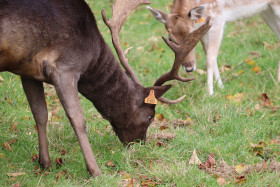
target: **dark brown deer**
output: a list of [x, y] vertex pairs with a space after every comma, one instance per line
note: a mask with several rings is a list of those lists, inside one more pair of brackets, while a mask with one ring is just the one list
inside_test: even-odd
[[[97, 176], [101, 174], [92, 151], [86, 132], [85, 121], [78, 96], [78, 92], [91, 101], [104, 118], [110, 122], [121, 142], [126, 143], [139, 139], [145, 141], [147, 129], [155, 116], [155, 98], [171, 103], [179, 102], [182, 98], [177, 101], [170, 101], [160, 97], [171, 87], [170, 85], [162, 86], [165, 82], [174, 78], [173, 76], [163, 76], [154, 87], [144, 88], [127, 62], [126, 55], [127, 51], [123, 52], [119, 40], [119, 33], [124, 22], [132, 10], [141, 4], [149, 4], [150, 0], [117, 0], [113, 7], [113, 17], [108, 21], [103, 10], [102, 14], [105, 22], [109, 27], [112, 33], [113, 42], [121, 62], [125, 68], [126, 74], [122, 69], [108, 46], [104, 41], [97, 27], [95, 19], [90, 9], [84, 0], [0, 0], [0, 71], [8, 71], [21, 76], [22, 84], [38, 128], [39, 146], [39, 163], [44, 168], [50, 167], [51, 163], [48, 151], [46, 127], [48, 116], [44, 93], [43, 82], [53, 85], [76, 134], [84, 156], [89, 173], [93, 176]], [[210, 27], [208, 23], [203, 27], [188, 37], [185, 44], [191, 50]], [[177, 51], [180, 47], [169, 41], [165, 41]], [[151, 92], [156, 96], [150, 100], [146, 98]], [[194, 79], [185, 79], [182, 81], [189, 81]]]

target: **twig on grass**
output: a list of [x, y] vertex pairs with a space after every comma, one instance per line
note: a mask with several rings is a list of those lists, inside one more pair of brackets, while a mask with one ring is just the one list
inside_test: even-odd
[[222, 80], [222, 82], [224, 82], [228, 81], [228, 78], [230, 74], [233, 74], [231, 73], [235, 71], [233, 70], [235, 70], [239, 67], [245, 64], [244, 62], [240, 62], [239, 64], [235, 66], [232, 70], [230, 70], [227, 74]]

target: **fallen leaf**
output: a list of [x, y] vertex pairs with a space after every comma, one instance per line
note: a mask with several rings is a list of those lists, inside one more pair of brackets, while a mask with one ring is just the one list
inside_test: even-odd
[[12, 152], [12, 150], [9, 143], [8, 142], [4, 142], [3, 145], [5, 148], [11, 152]]
[[1, 154], [0, 152], [0, 158], [4, 158], [4, 154]]
[[132, 178], [130, 179], [123, 179], [122, 184], [121, 186], [124, 187], [134, 187], [133, 183], [133, 179]]
[[262, 70], [261, 69], [259, 66], [255, 65], [252, 69], [251, 71], [257, 73], [258, 73]]
[[245, 63], [252, 66], [255, 65], [255, 61], [249, 58], [245, 58], [244, 61]]
[[108, 167], [115, 167], [115, 166], [111, 160], [106, 164]]
[[56, 158], [56, 163], [60, 166], [64, 165], [63, 164], [63, 162], [62, 158]]
[[21, 185], [20, 181], [19, 183], [13, 184], [12, 187], [20, 187]]
[[212, 154], [209, 154], [208, 158], [205, 163], [204, 166], [207, 168], [211, 168], [215, 163], [215, 158], [214, 154], [210, 153]]
[[240, 174], [245, 172], [247, 168], [247, 166], [243, 164], [239, 164], [241, 165], [236, 165], [234, 166], [236, 173]]
[[240, 76], [240, 75], [245, 73], [245, 71], [244, 70], [240, 70], [234, 75], [236, 76]]
[[255, 156], [263, 156], [264, 154], [264, 148], [268, 146], [267, 145], [265, 142], [261, 141], [259, 142], [257, 143], [259, 144], [250, 143], [250, 146], [253, 150]]
[[273, 106], [273, 104], [268, 97], [266, 93], [263, 93], [262, 95], [262, 99], [263, 101], [262, 106], [269, 107], [269, 106]]
[[247, 179], [246, 180], [245, 176], [241, 175], [242, 176], [238, 176], [236, 180], [235, 179], [234, 183], [239, 184], [244, 184], [245, 183]]
[[271, 50], [275, 47], [273, 45], [268, 43], [264, 41], [263, 42], [264, 47], [270, 50]]
[[250, 52], [250, 54], [251, 55], [257, 58], [261, 57], [261, 53], [257, 51], [254, 51]]
[[191, 157], [189, 161], [189, 165], [195, 165], [193, 164], [197, 165], [201, 165], [202, 163], [199, 159], [196, 153], [196, 152], [195, 148], [194, 150]]
[[223, 178], [219, 178], [218, 177], [217, 182], [220, 186], [223, 186], [227, 184], [226, 180]]
[[61, 149], [60, 154], [63, 156], [68, 153], [68, 151], [62, 150]]
[[131, 179], [132, 178], [131, 175], [128, 174], [128, 173], [124, 173], [126, 174], [123, 174], [123, 179]]
[[24, 172], [19, 172], [17, 173], [6, 173], [7, 176], [11, 177], [15, 177], [25, 175], [27, 174]]
[[141, 186], [146, 187], [153, 187], [157, 185], [158, 183], [155, 182], [151, 179], [149, 179], [141, 182]]
[[227, 65], [225, 64], [221, 66], [221, 68], [220, 72], [230, 71], [232, 68], [230, 65]]
[[9, 145], [13, 145], [16, 141], [17, 143], [17, 139], [13, 139], [9, 142], [11, 144]]
[[226, 98], [227, 100], [232, 101], [239, 103], [241, 103], [241, 102], [245, 95], [245, 93], [237, 93], [234, 95], [227, 95]]
[[160, 146], [161, 148], [162, 144], [161, 142], [157, 142], [156, 144], [159, 148]]
[[164, 125], [162, 125], [159, 129], [162, 131], [168, 129], [168, 127]]
[[165, 118], [164, 118], [163, 114], [159, 113], [155, 115], [155, 119], [160, 122], [164, 121]]
[[16, 133], [17, 131], [17, 127], [18, 123], [17, 122], [13, 124], [12, 123], [12, 127], [11, 125], [10, 131], [12, 131]]
[[66, 168], [65, 170], [61, 171], [56, 174], [56, 181], [57, 183], [59, 179], [64, 175], [66, 180], [67, 178], [68, 180], [68, 172]]

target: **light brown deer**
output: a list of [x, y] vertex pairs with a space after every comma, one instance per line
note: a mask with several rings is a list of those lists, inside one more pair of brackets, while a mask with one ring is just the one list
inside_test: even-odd
[[[158, 10], [148, 7], [147, 7], [152, 13], [156, 19], [162, 23], [164, 23], [169, 34], [169, 38], [176, 43], [180, 44], [188, 34], [198, 28], [203, 22], [203, 17], [207, 16], [211, 16], [211, 24], [213, 25], [207, 34], [201, 40], [206, 54], [207, 76], [207, 82], [209, 94], [213, 95], [213, 77], [215, 77], [219, 87], [223, 88], [223, 85], [218, 68], [217, 59], [218, 53], [223, 36], [224, 27], [226, 22], [234, 21], [240, 19], [247, 18], [257, 14], [260, 14], [265, 21], [278, 38], [280, 41], [280, 0], [174, 0], [171, 14], [167, 14]], [[183, 60], [183, 68], [188, 72], [193, 72], [196, 68], [195, 49]], [[279, 65], [277, 78], [280, 82], [280, 61]]]
[[[89, 173], [93, 176], [97, 176], [101, 173], [94, 156], [86, 132], [86, 127], [82, 109], [78, 96], [78, 92], [91, 101], [104, 118], [110, 122], [121, 142], [126, 143], [138, 140], [145, 141], [147, 130], [155, 115], [155, 107], [158, 99], [168, 103], [179, 103], [184, 97], [171, 101], [161, 97], [166, 91], [170, 89], [171, 85], [162, 86], [167, 80], [178, 79], [186, 82], [194, 79], [183, 79], [178, 76], [178, 68], [174, 68], [168, 73], [159, 78], [155, 86], [144, 88], [128, 63], [126, 56], [127, 50], [123, 52], [119, 40], [119, 33], [123, 24], [133, 9], [142, 4], [149, 4], [150, 0], [117, 0], [113, 6], [113, 17], [107, 21], [104, 10], [102, 14], [104, 21], [110, 28], [114, 45], [120, 60], [127, 73], [124, 72], [111, 50], [105, 42], [97, 27], [95, 19], [90, 9], [84, 0], [0, 0], [0, 71], [8, 71], [21, 76], [22, 84], [38, 129], [39, 145], [39, 163], [44, 169], [52, 166], [48, 151], [46, 126], [48, 117], [47, 107], [44, 93], [43, 82], [54, 85], [58, 96], [76, 134], [84, 156]], [[192, 50], [200, 39], [210, 28], [208, 20], [204, 26], [189, 35], [182, 45], [176, 45], [169, 41], [167, 43], [175, 51], [175, 59], [174, 66], [179, 67], [181, 62], [176, 60], [183, 58]], [[184, 53], [178, 53], [182, 48]]]

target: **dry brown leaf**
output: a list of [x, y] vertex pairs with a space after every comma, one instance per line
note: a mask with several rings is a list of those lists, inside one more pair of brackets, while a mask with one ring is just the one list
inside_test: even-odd
[[4, 154], [0, 153], [0, 158], [4, 158]]
[[12, 185], [12, 187], [20, 187], [21, 185], [21, 183], [19, 182], [17, 183]]
[[24, 172], [18, 172], [16, 173], [7, 173], [5, 174], [9, 177], [15, 177], [25, 175], [27, 174]]
[[208, 158], [205, 163], [204, 165], [206, 168], [210, 168], [214, 165], [216, 161], [215, 162], [215, 158], [214, 154], [210, 153], [212, 154], [209, 154]]
[[257, 58], [261, 57], [261, 53], [257, 51], [254, 51], [250, 52], [250, 54], [251, 55]]
[[229, 71], [233, 68], [229, 65], [227, 65], [225, 64], [221, 66], [220, 71], [221, 72]]
[[56, 158], [56, 163], [60, 166], [62, 166], [64, 162], [63, 162], [62, 158]]
[[5, 148], [11, 152], [12, 152], [12, 150], [10, 146], [9, 142], [4, 142], [3, 145]]
[[114, 163], [110, 160], [106, 165], [109, 167], [115, 167]]
[[202, 163], [199, 159], [196, 153], [196, 152], [195, 148], [194, 150], [191, 157], [189, 161], [189, 165], [195, 165], [193, 164], [197, 165], [201, 165]]
[[155, 119], [160, 122], [163, 122], [165, 118], [164, 118], [163, 114], [159, 113], [155, 115]]
[[245, 183], [247, 179], [246, 180], [245, 176], [241, 175], [242, 176], [238, 176], [234, 182], [234, 183], [239, 184], [244, 184]]
[[227, 184], [226, 180], [223, 178], [219, 178], [218, 177], [217, 182], [220, 186], [223, 186]]
[[18, 122], [14, 122], [16, 123], [12, 124], [12, 127], [11, 125], [10, 131], [12, 131], [17, 132], [17, 128]]
[[153, 187], [157, 185], [158, 183], [153, 181], [152, 179], [147, 179], [149, 180], [145, 180], [141, 182], [141, 186], [146, 187]]
[[262, 106], [269, 107], [269, 106], [273, 106], [272, 100], [271, 102], [267, 95], [268, 94], [264, 93], [262, 95], [262, 102], [263, 100]]
[[160, 131], [168, 129], [168, 127], [164, 125], [162, 125], [162, 127], [161, 125], [159, 129], [162, 130]]

